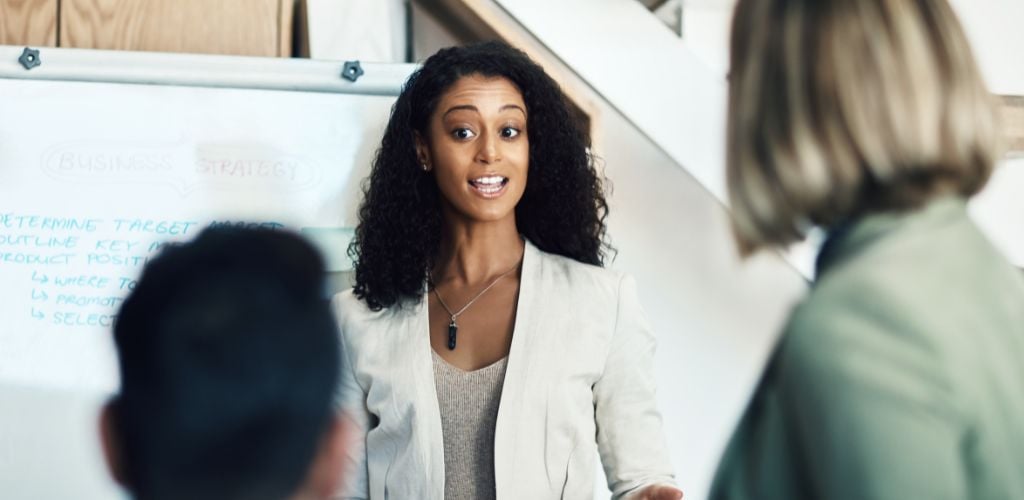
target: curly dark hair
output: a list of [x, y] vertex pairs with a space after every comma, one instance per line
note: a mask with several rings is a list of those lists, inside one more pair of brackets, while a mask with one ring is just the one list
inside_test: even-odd
[[519, 88], [528, 111], [529, 163], [525, 191], [515, 210], [518, 231], [539, 249], [592, 265], [603, 265], [607, 249], [605, 220], [608, 210], [601, 179], [587, 150], [587, 137], [574, 122], [565, 96], [556, 83], [523, 52], [498, 41], [443, 49], [427, 59], [421, 68], [410, 76], [395, 104], [368, 178], [364, 183], [358, 226], [348, 252], [355, 262], [355, 295], [376, 311], [409, 300], [417, 302], [440, 250], [442, 220], [439, 190], [433, 176], [420, 169], [415, 146], [415, 132], [427, 137], [429, 120], [444, 93], [463, 76], [505, 77]]

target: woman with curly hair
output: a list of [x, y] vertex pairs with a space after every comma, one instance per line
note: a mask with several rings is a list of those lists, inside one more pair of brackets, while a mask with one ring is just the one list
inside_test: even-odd
[[652, 367], [654, 344], [631, 279], [601, 267], [608, 247], [605, 242], [607, 204], [583, 134], [573, 123], [563, 93], [549, 76], [523, 53], [502, 43], [488, 43], [440, 50], [410, 77], [397, 101], [369, 176], [351, 253], [356, 262], [354, 288], [335, 298], [347, 364], [341, 382], [341, 406], [356, 437], [349, 455], [342, 498], [484, 499], [489, 498], [593, 498], [594, 471], [599, 454], [614, 498], [679, 499], [655, 403]]

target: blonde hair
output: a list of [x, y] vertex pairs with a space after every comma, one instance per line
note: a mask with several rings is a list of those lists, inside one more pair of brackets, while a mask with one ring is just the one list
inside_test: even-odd
[[968, 197], [984, 187], [998, 154], [998, 135], [993, 97], [987, 92], [962, 29], [946, 0], [739, 0], [733, 22], [727, 134], [727, 175], [734, 230], [742, 254], [747, 255], [764, 246], [785, 245], [802, 239], [809, 226], [829, 227], [866, 212], [915, 209], [937, 194], [956, 193]]

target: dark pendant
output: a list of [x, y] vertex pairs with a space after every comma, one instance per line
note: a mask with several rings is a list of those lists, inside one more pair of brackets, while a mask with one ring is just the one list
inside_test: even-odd
[[448, 343], [447, 345], [449, 350], [454, 350], [456, 347], [456, 339], [458, 327], [455, 321], [453, 319], [448, 326]]

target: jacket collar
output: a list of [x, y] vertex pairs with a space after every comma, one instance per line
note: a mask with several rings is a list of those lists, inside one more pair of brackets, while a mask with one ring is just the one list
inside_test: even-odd
[[851, 257], [860, 253], [882, 241], [894, 238], [901, 238], [924, 231], [928, 231], [967, 218], [966, 199], [958, 196], [945, 196], [934, 199], [917, 210], [901, 212], [889, 212], [866, 215], [839, 225], [832, 229], [818, 254], [815, 265], [817, 278], [819, 278]]

